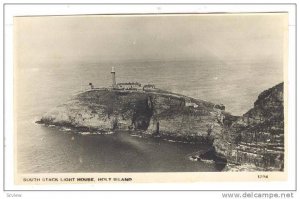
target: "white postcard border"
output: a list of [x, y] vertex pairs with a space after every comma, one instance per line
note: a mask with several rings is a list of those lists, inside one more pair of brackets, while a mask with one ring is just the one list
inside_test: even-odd
[[[295, 94], [295, 71], [296, 67], [295, 58], [295, 17], [296, 13], [294, 5], [232, 5], [228, 6], [224, 5], [130, 5], [126, 6], [110, 5], [8, 5], [5, 6], [5, 100], [5, 183], [5, 189], [10, 190], [104, 190], [197, 190], [243, 190], [247, 189], [258, 190], [290, 190], [295, 189], [295, 138]], [[214, 12], [273, 12], [276, 11], [284, 11], [289, 12], [289, 46], [288, 89], [288, 101], [289, 107], [288, 115], [289, 121], [288, 128], [290, 133], [288, 137], [288, 164], [288, 180], [284, 182], [268, 182], [264, 181], [260, 182], [249, 182], [245, 183], [237, 182], [207, 182], [185, 183], [151, 183], [151, 185], [143, 183], [133, 184], [84, 184], [76, 185], [72, 184], [56, 185], [15, 185], [14, 181], [13, 156], [14, 158], [13, 143], [13, 63], [13, 16], [34, 15], [96, 14], [103, 13], [141, 13], [145, 12], [152, 13], [184, 13], [189, 12], [193, 13]]]

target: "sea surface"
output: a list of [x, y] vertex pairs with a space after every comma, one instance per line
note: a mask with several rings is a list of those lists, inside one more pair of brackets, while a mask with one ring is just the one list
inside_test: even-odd
[[234, 60], [225, 63], [216, 61], [136, 61], [118, 63], [111, 62], [83, 63], [76, 63], [57, 60], [51, 62], [35, 64], [19, 64], [15, 70], [15, 109], [17, 145], [17, 168], [19, 173], [76, 172], [135, 172], [200, 171], [217, 171], [214, 165], [208, 162], [192, 162], [188, 157], [197, 151], [206, 150], [208, 146], [196, 144], [179, 143], [156, 139], [135, 137], [123, 132], [116, 132], [104, 135], [78, 134], [68, 130], [55, 127], [46, 127], [35, 123], [43, 114], [59, 104], [63, 103], [77, 93], [88, 88], [88, 84], [92, 83], [97, 87], [107, 87], [111, 85], [111, 67], [115, 66], [117, 82], [139, 82], [143, 84], [154, 84], [159, 88], [196, 98], [226, 105], [226, 110], [235, 115], [241, 115], [251, 108], [259, 93], [283, 81], [283, 75], [282, 68], [272, 66], [273, 63], [257, 62], [241, 62]]

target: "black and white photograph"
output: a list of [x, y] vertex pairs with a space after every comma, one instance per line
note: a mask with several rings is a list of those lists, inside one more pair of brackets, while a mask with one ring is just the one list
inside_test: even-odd
[[285, 73], [287, 49], [287, 13], [230, 13], [226, 14], [169, 14], [93, 15], [37, 16], [14, 16], [14, 96], [16, 156], [16, 174], [63, 173], [142, 173], [153, 172], [157, 173], [172, 172], [284, 172], [286, 167], [285, 150]]

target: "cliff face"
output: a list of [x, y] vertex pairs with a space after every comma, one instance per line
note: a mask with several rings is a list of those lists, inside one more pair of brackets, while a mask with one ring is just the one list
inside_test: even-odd
[[226, 156], [227, 160], [232, 163], [242, 164], [247, 163], [253, 164], [262, 168], [273, 170], [283, 170], [284, 162], [284, 114], [283, 91], [283, 82], [261, 93], [253, 105], [255, 106], [242, 116], [233, 121], [231, 125], [224, 126], [219, 138], [215, 140], [214, 145], [217, 152], [218, 153]]
[[189, 142], [207, 143], [213, 146], [213, 153], [217, 155], [203, 154], [198, 157], [207, 157], [216, 160], [216, 157], [226, 158], [227, 162], [237, 164], [253, 164], [266, 170], [282, 170], [284, 159], [284, 127], [283, 82], [261, 93], [255, 102], [254, 107], [242, 116], [234, 116], [224, 111], [224, 107], [219, 107], [212, 103], [207, 102], [163, 91], [159, 92], [123, 91], [103, 89], [104, 90], [92, 90], [79, 94], [64, 104], [57, 107], [45, 114], [39, 122], [48, 125], [53, 125], [76, 128], [82, 131], [104, 131], [121, 130], [164, 138]]
[[[197, 100], [183, 96], [167, 93], [140, 92], [134, 91], [99, 90], [92, 90], [80, 94], [76, 96], [70, 101], [55, 108], [43, 116], [40, 122], [46, 124], [50, 124], [62, 126], [74, 127], [78, 129], [98, 131], [124, 130], [129, 131], [139, 132], [143, 134], [159, 136], [184, 141], [190, 141], [203, 142], [212, 141], [212, 136], [221, 132], [221, 125], [220, 120], [221, 112], [217, 111], [213, 108], [214, 104], [208, 102]], [[189, 107], [184, 104], [187, 101], [194, 103], [197, 107]]]

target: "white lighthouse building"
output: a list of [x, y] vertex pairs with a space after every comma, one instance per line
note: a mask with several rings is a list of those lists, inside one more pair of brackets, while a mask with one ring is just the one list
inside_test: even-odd
[[113, 66], [111, 71], [112, 79], [112, 87], [115, 88], [116, 88], [116, 83], [115, 70]]

